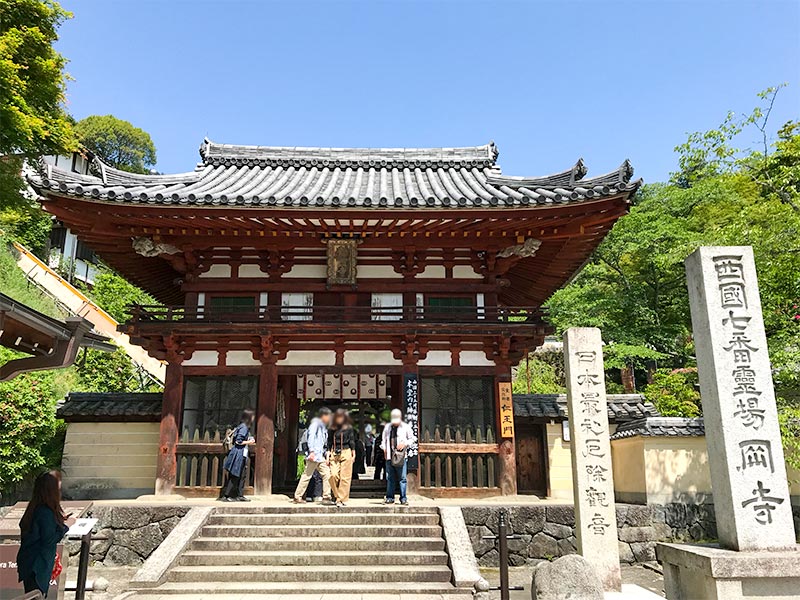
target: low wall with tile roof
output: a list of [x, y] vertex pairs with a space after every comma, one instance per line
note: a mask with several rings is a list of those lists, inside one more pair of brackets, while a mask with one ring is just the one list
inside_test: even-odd
[[159, 437], [159, 424], [148, 422], [70, 422], [67, 426], [62, 463], [63, 482], [62, 487], [65, 499], [130, 499], [147, 494], [152, 494], [154, 490]]

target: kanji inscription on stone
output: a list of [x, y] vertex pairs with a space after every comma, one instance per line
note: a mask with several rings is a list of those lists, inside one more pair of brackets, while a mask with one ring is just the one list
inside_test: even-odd
[[701, 247], [685, 261], [714, 501], [719, 541], [724, 548], [740, 551], [789, 548], [795, 546], [795, 534], [768, 352], [753, 254], [751, 247]]
[[571, 439], [574, 501], [576, 517], [576, 532], [578, 552], [595, 566], [607, 591], [620, 591], [620, 570], [608, 417], [600, 330], [596, 328], [571, 328], [564, 333], [564, 349], [567, 384], [568, 412]]

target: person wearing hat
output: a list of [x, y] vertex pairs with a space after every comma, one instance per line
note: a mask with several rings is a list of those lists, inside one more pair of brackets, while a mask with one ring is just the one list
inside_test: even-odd
[[391, 413], [390, 423], [384, 428], [381, 446], [385, 456], [385, 464], [387, 480], [387, 487], [385, 504], [394, 504], [397, 489], [399, 486], [400, 501], [402, 505], [408, 505], [407, 492], [407, 450], [415, 443], [415, 437], [411, 426], [402, 420], [402, 412], [398, 409], [393, 409]]

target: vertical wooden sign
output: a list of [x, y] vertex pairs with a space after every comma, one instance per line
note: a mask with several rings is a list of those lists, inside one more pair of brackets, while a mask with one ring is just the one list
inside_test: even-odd
[[404, 373], [404, 412], [406, 422], [411, 426], [415, 439], [414, 444], [408, 449], [407, 456], [408, 462], [407, 466], [408, 470], [417, 470], [419, 461], [418, 443], [419, 437], [419, 386], [418, 375], [415, 373]]
[[500, 421], [499, 425], [501, 438], [514, 438], [514, 424], [513, 403], [512, 386], [511, 382], [498, 382], [498, 392], [500, 415]]

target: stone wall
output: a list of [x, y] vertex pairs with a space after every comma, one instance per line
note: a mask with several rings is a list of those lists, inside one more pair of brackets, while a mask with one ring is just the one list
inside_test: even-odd
[[[620, 560], [627, 563], [655, 561], [655, 542], [660, 541], [694, 542], [715, 540], [717, 536], [713, 505], [698, 505], [674, 503], [662, 505], [640, 505], [616, 504]], [[543, 559], [552, 559], [576, 552], [575, 521], [573, 505], [510, 506], [510, 533], [516, 534], [519, 539], [509, 540], [509, 565], [517, 566]], [[484, 540], [484, 536], [497, 534], [500, 506], [464, 506], [462, 510], [478, 562], [482, 566], [498, 566], [499, 554], [495, 540]], [[795, 507], [795, 524], [800, 526], [800, 509]]]
[[[96, 506], [91, 508], [87, 516], [100, 519], [94, 531], [97, 536], [107, 537], [109, 539], [95, 541], [91, 544], [90, 551], [91, 563], [101, 563], [108, 566], [134, 566], [142, 564], [180, 521], [183, 516], [189, 511], [189, 507], [156, 505], [154, 506]], [[80, 541], [68, 541], [67, 546], [71, 556], [77, 555], [80, 548]]]

